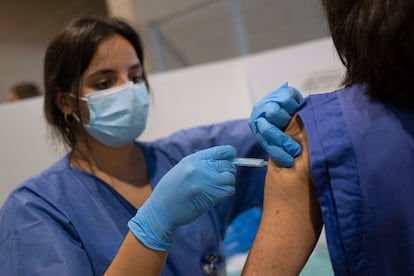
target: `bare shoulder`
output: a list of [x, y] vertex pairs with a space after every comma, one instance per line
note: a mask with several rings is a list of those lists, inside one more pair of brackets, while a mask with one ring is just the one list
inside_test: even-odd
[[306, 146], [306, 150], [307, 148], [307, 138], [306, 131], [304, 127], [304, 125], [301, 119], [298, 115], [294, 115], [291, 120], [285, 131], [286, 134], [290, 136], [297, 141], [303, 146]]

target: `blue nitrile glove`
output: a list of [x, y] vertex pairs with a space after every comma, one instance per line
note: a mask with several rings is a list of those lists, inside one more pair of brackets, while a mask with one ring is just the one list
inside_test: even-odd
[[222, 200], [234, 194], [235, 190], [235, 178], [236, 168], [232, 161], [236, 156], [236, 151], [234, 147], [226, 145], [209, 148], [192, 154], [185, 157], [168, 172], [159, 182], [148, 199], [128, 223], [129, 228], [140, 241], [146, 246], [152, 249], [163, 251], [167, 251], [172, 242], [173, 235], [177, 227], [191, 222]]
[[249, 119], [249, 125], [252, 131], [261, 145], [267, 152], [274, 161], [283, 166], [288, 167], [293, 166], [294, 161], [294, 157], [298, 156], [301, 152], [301, 146], [294, 140], [283, 132], [283, 130], [288, 124], [293, 114], [296, 113], [298, 106], [303, 99], [301, 93], [296, 89], [288, 86], [288, 83], [286, 83], [263, 98], [256, 103]]

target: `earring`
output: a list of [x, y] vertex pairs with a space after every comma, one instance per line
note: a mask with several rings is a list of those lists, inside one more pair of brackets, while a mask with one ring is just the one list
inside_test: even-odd
[[75, 117], [72, 113], [70, 114], [66, 114], [65, 112], [64, 117], [64, 119], [66, 123], [70, 126], [74, 126], [76, 123], [77, 122]]

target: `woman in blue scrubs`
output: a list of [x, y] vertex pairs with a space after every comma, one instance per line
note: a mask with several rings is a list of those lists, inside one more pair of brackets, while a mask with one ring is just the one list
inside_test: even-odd
[[[230, 221], [245, 210], [262, 204], [265, 168], [235, 168], [231, 160], [236, 156], [268, 158], [250, 131], [246, 120], [241, 120], [183, 130], [166, 138], [147, 143], [134, 141], [145, 128], [148, 109], [148, 85], [143, 63], [144, 57], [139, 36], [128, 24], [116, 19], [82, 18], [67, 26], [49, 45], [45, 55], [44, 80], [45, 89], [44, 112], [50, 127], [69, 149], [68, 154], [49, 168], [25, 182], [12, 192], [0, 210], [0, 268], [3, 275], [101, 275], [117, 272], [132, 273], [127, 264], [145, 274], [150, 274], [149, 267], [153, 264], [144, 256], [155, 256], [156, 264], [164, 264], [161, 275], [219, 275], [225, 273], [225, 263], [222, 245], [224, 233]], [[295, 100], [289, 95], [283, 101], [295, 105]], [[217, 148], [211, 148], [217, 145], [228, 145]]]

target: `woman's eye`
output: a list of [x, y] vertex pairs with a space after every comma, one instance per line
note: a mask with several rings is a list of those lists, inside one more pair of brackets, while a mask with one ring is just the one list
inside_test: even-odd
[[99, 90], [103, 90], [111, 87], [111, 82], [110, 80], [107, 80], [99, 82], [94, 85], [95, 87], [95, 89]]
[[143, 81], [143, 80], [142, 76], [133, 76], [129, 79], [134, 83], [139, 83]]

